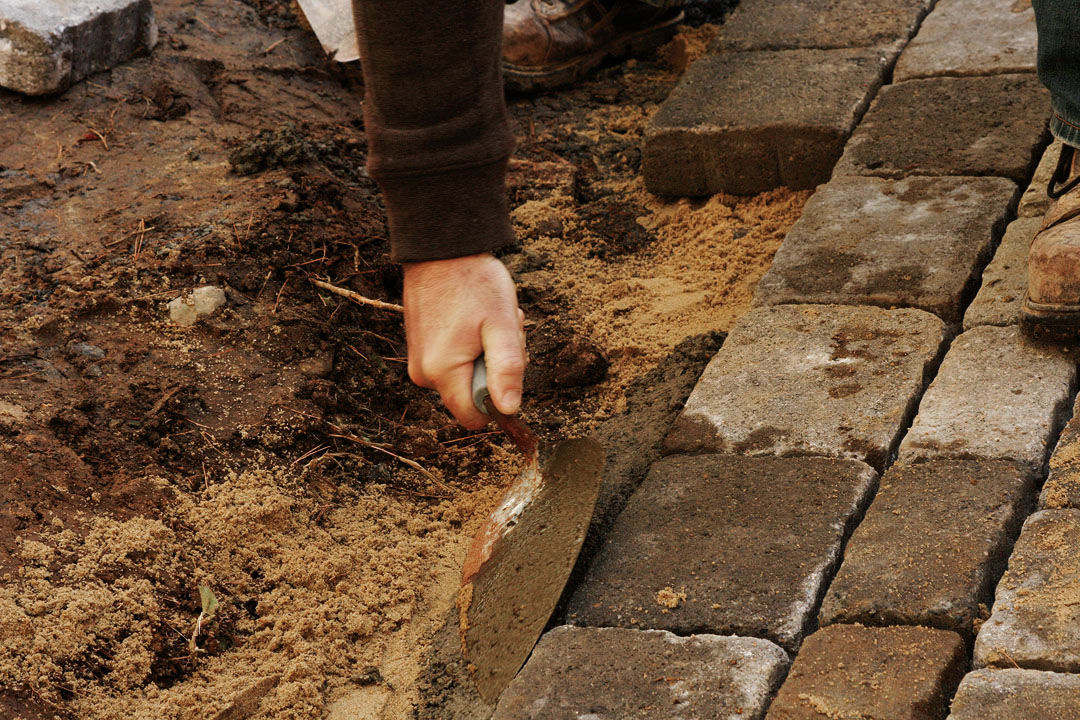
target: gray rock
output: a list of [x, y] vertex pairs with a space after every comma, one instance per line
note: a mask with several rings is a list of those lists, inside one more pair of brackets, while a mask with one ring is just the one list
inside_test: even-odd
[[541, 638], [531, 657], [501, 697], [491, 720], [620, 720], [627, 718], [658, 720], [679, 717], [759, 720], [788, 667], [788, 658], [780, 648], [765, 640], [707, 635], [680, 637], [664, 631], [645, 631], [616, 628], [580, 628], [563, 626], [552, 629]]
[[985, 75], [1026, 72], [1034, 73], [1036, 68], [1036, 28], [1034, 14], [1030, 2], [1011, 0], [939, 0], [901, 55], [894, 71], [894, 83], [921, 77]]
[[979, 272], [989, 258], [993, 244], [1004, 226], [1009, 204], [1016, 191], [1016, 184], [1002, 178], [916, 177], [895, 181], [869, 177], [850, 176], [836, 178], [817, 190], [786, 237], [755, 293], [754, 304], [807, 303], [869, 304], [887, 307], [916, 307], [936, 314], [951, 323], [959, 322], [964, 303], [974, 290]]
[[894, 51], [868, 49], [762, 51], [705, 55], [690, 68], [646, 128], [642, 169], [647, 189], [662, 195], [705, 195], [721, 191], [749, 195], [782, 185], [792, 188], [811, 188], [827, 180], [846, 140], [881, 83]]
[[943, 717], [948, 707], [948, 700], [963, 674], [967, 661], [964, 643], [956, 633], [919, 627], [868, 628], [857, 626], [831, 626], [808, 637], [787, 678], [769, 709], [767, 720], [879, 719], [928, 720]]
[[925, 393], [913, 425], [900, 446], [899, 461], [912, 462], [933, 458], [952, 457], [1013, 460], [1037, 472], [1041, 470], [1049, 453], [1049, 445], [1067, 418], [1076, 375], [1076, 363], [1061, 347], [1037, 346], [1026, 341], [1016, 326], [1004, 327], [982, 326], [966, 331], [954, 341], [935, 379]]
[[1017, 212], [1018, 217], [1042, 217], [1053, 202], [1046, 194], [1047, 186], [1057, 164], [1062, 144], [1060, 140], [1054, 139], [1043, 154], [1030, 183], [1021, 198]]
[[742, 0], [720, 27], [715, 46], [720, 49], [741, 51], [766, 49], [880, 47], [895, 46], [900, 47], [910, 38], [933, 3], [929, 0], [836, 0], [822, 3], [812, 0]]
[[1009, 561], [1009, 567], [998, 586], [991, 617], [982, 627], [975, 641], [974, 662], [976, 667], [1022, 668], [1077, 673], [1080, 668], [1080, 565], [1077, 561], [1077, 550], [1080, 546], [1080, 509], [1054, 509], [1037, 512], [1026, 521]]
[[77, 355], [93, 359], [102, 359], [106, 356], [106, 352], [100, 347], [84, 342], [78, 342], [71, 345], [70, 352]]
[[1049, 94], [1035, 76], [1030, 74], [1011, 74], [986, 77], [936, 78], [907, 81], [883, 88], [846, 146], [834, 175], [852, 174], [896, 178], [913, 175], [1003, 176], [1019, 183], [1025, 183], [1048, 138]]
[[1073, 414], [1063, 430], [1049, 461], [1049, 475], [1041, 493], [1039, 505], [1041, 509], [1050, 508], [1073, 508], [1080, 509], [1080, 397], [1073, 408]]
[[203, 286], [192, 291], [190, 295], [175, 298], [167, 304], [170, 318], [174, 323], [183, 326], [191, 326], [200, 320], [211, 315], [226, 303], [226, 296], [224, 290], [215, 286]]
[[1019, 218], [1009, 225], [992, 260], [983, 273], [981, 285], [977, 295], [965, 312], [963, 326], [965, 330], [981, 325], [1012, 325], [1017, 323], [1020, 306], [1027, 289], [1027, 253], [1030, 242], [1041, 223], [1041, 218]]
[[881, 479], [880, 488], [865, 517], [848, 542], [842, 564], [825, 597], [819, 617], [822, 624], [857, 623], [868, 625], [920, 625], [957, 631], [971, 640], [975, 622], [983, 617], [979, 607], [992, 604], [994, 585], [1004, 570], [1008, 552], [1034, 497], [1035, 476], [1027, 469], [1007, 461], [939, 460], [913, 465], [893, 465]]
[[857, 461], [826, 458], [751, 458], [731, 454], [669, 457], [656, 463], [612, 528], [567, 606], [568, 622], [581, 625], [665, 629], [681, 634], [704, 632], [768, 638], [789, 650], [796, 650], [838, 561], [843, 541], [873, 493], [878, 478], [872, 469]]
[[665, 440], [666, 452], [720, 451], [757, 455], [818, 455], [858, 458], [881, 470], [892, 456], [942, 350], [946, 328], [940, 319], [923, 311], [911, 309], [888, 310], [869, 306], [783, 305], [753, 309], [741, 318], [716, 356], [709, 363]]
[[1033, 670], [1011, 669], [979, 669], [967, 674], [962, 681], [953, 700], [949, 720], [1062, 720], [1075, 717], [1080, 706], [1080, 676]]
[[150, 0], [64, 0], [49, 2], [38, 0], [7, 0], [0, 8], [0, 85], [30, 95], [56, 93], [92, 73], [102, 71], [154, 46], [157, 38], [157, 29]]

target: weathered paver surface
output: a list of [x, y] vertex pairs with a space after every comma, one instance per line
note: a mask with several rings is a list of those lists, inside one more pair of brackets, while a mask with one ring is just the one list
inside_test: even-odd
[[667, 632], [633, 630], [618, 628], [583, 628], [563, 626], [552, 629], [542, 637], [526, 665], [503, 694], [491, 720], [619, 720], [630, 718], [665, 720], [679, 717], [724, 720], [731, 718], [761, 719], [769, 699], [788, 669], [788, 658], [781, 648], [765, 640], [711, 635], [680, 637]]
[[950, 696], [963, 675], [967, 662], [964, 644], [960, 636], [948, 631], [915, 627], [871, 628], [848, 625], [836, 625], [821, 630], [808, 637], [767, 715], [767, 720], [821, 720], [825, 718], [855, 718], [899, 720], [934, 720], [944, 717]]
[[1049, 460], [1049, 475], [1040, 496], [1040, 508], [1073, 508], [1080, 509], [1080, 397], [1074, 405], [1072, 417], [1066, 425]]
[[857, 458], [881, 469], [893, 452], [931, 372], [936, 365], [944, 339], [944, 323], [931, 314], [912, 309], [889, 310], [867, 306], [783, 305], [751, 309], [736, 325], [716, 356], [710, 361], [664, 443], [667, 452], [721, 451], [757, 455], [807, 454]]
[[154, 45], [158, 36], [150, 0], [70, 0], [63, 2], [49, 2], [42, 0], [9, 0], [0, 5], [0, 86], [33, 95], [57, 92], [92, 73], [102, 71]]
[[965, 311], [963, 324], [965, 330], [982, 325], [992, 325], [1005, 326], [1017, 323], [1021, 303], [1026, 292], [1027, 282], [1027, 252], [1031, 240], [1041, 224], [1041, 217], [1035, 218], [1019, 218], [1010, 223], [992, 260], [982, 274], [982, 283], [975, 298]]
[[1016, 215], [1021, 218], [1032, 217], [1041, 218], [1053, 202], [1046, 192], [1047, 186], [1055, 168], [1060, 154], [1062, 143], [1055, 139], [1045, 150], [1028, 187], [1022, 195]]
[[882, 88], [848, 143], [833, 176], [849, 174], [896, 178], [912, 175], [1002, 176], [1024, 184], [1046, 141], [1049, 113], [1048, 94], [1035, 75], [1026, 73], [983, 77], [939, 78], [912, 80]]
[[1032, 345], [1023, 338], [1018, 327], [980, 326], [964, 332], [952, 344], [933, 382], [925, 393], [913, 424], [900, 446], [900, 462], [913, 462], [931, 458], [954, 457], [1013, 460], [1037, 471], [1043, 467], [1049, 453], [1050, 445], [1068, 415], [1076, 374], [1075, 359], [1060, 347]]
[[1036, 52], [1036, 30], [1034, 14], [1030, 3], [1013, 0], [938, 0], [933, 11], [924, 21], [917, 34], [902, 52], [894, 71], [894, 83], [916, 78], [942, 76], [987, 75], [1004, 73], [1035, 72]]
[[1004, 178], [936, 177], [912, 177], [897, 181], [871, 177], [839, 177], [818, 189], [787, 236], [755, 293], [754, 304], [821, 303], [914, 307], [932, 312], [949, 322], [959, 322], [964, 302], [971, 296], [994, 243], [1004, 226], [1008, 206], [1017, 189], [1014, 183]]
[[768, 638], [788, 649], [796, 650], [839, 557], [841, 544], [868, 501], [878, 480], [875, 471], [858, 461], [823, 458], [754, 458], [732, 455], [675, 456], [656, 463], [615, 524], [568, 605], [567, 616], [572, 624], [664, 629], [682, 634], [704, 632]]
[[1080, 563], [1077, 558], [1080, 547], [1080, 509], [1052, 509], [1038, 512], [1027, 520], [1010, 558], [1008, 569], [998, 586], [991, 616], [982, 627], [976, 639], [974, 656], [975, 666], [1014, 667], [1080, 673]]
[[821, 624], [858, 623], [869, 625], [920, 625], [953, 630], [973, 638], [973, 623], [980, 618], [980, 607], [992, 604], [994, 584], [1003, 572], [1012, 542], [1034, 498], [1035, 477], [1027, 468], [1006, 461], [938, 460], [909, 466], [895, 465], [881, 478], [880, 488], [866, 515], [849, 540], [843, 562], [826, 595], [819, 615]]
[[1032, 670], [1012, 669], [980, 669], [972, 672], [964, 677], [953, 700], [949, 720], [1062, 720], [1080, 715], [1080, 676]]
[[810, 188], [827, 180], [847, 138], [881, 83], [891, 56], [883, 49], [856, 49], [771, 51], [711, 54], [699, 59], [687, 72], [646, 128], [642, 165], [646, 188], [660, 195], [703, 195], [723, 191], [738, 194], [753, 194], [782, 185], [792, 188]]
[[811, 0], [742, 0], [720, 28], [715, 47], [725, 50], [874, 47], [901, 46], [913, 33], [932, 3], [927, 0], [839, 0], [824, 3]]

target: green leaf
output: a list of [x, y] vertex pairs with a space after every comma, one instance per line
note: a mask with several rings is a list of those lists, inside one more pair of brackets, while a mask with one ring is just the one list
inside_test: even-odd
[[209, 620], [215, 612], [219, 604], [218, 600], [208, 585], [199, 585], [199, 590], [202, 607], [202, 612], [205, 620]]

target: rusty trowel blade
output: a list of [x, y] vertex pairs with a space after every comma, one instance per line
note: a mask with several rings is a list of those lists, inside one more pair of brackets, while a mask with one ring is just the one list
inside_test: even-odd
[[469, 556], [485, 557], [476, 567], [467, 568], [458, 600], [462, 651], [480, 695], [492, 704], [524, 663], [557, 604], [588, 530], [598, 492], [604, 460], [603, 449], [593, 440], [582, 439], [559, 442], [541, 472], [531, 465], [508, 492], [490, 522], [506, 528], [491, 541], [487, 551], [479, 554], [475, 545]]

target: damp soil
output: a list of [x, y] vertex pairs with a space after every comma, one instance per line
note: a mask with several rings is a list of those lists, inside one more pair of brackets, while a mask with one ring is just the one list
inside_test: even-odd
[[[0, 716], [14, 718], [370, 718], [451, 717], [431, 653], [456, 596], [463, 556], [472, 534], [522, 464], [505, 440], [490, 430], [471, 433], [456, 426], [434, 396], [408, 383], [401, 320], [394, 312], [353, 304], [312, 284], [316, 278], [389, 303], [400, 301], [400, 272], [388, 262], [384, 212], [377, 189], [367, 176], [359, 71], [327, 62], [286, 1], [155, 1], [162, 38], [152, 54], [91, 78], [56, 98], [31, 100], [0, 91]], [[638, 176], [643, 125], [716, 27], [687, 28], [657, 55], [607, 69], [574, 89], [509, 102], [519, 144], [508, 187], [521, 244], [500, 254], [517, 276], [532, 352], [523, 416], [547, 439], [597, 433], [622, 477], [601, 501], [614, 514], [722, 335], [748, 306], [754, 287], [808, 194], [779, 190], [757, 197], [668, 202], [646, 194]], [[167, 302], [208, 284], [225, 290], [226, 305], [190, 328], [170, 323]], [[218, 607], [208, 614], [200, 586], [212, 592]]]

